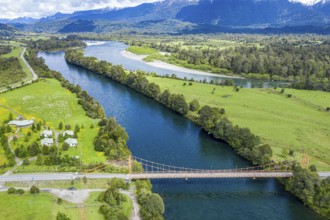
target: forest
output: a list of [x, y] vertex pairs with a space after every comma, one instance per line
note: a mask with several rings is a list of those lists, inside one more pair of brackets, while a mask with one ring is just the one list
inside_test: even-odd
[[22, 40], [22, 43], [26, 43], [30, 49], [31, 48], [32, 48], [44, 51], [48, 51], [61, 50], [71, 47], [84, 47], [87, 45], [76, 35], [69, 35], [62, 39], [57, 37], [52, 37], [49, 39], [39, 39], [35, 41], [31, 40]]
[[188, 37], [180, 39], [161, 38], [158, 42], [150, 40], [147, 38], [127, 39], [123, 40], [131, 46], [147, 47], [155, 49], [159, 51], [169, 53], [161, 60], [177, 65], [200, 70], [223, 74], [232, 74], [249, 78], [292, 81], [299, 82], [303, 82], [307, 79], [315, 83], [328, 83], [330, 80], [330, 60], [329, 56], [330, 46], [330, 40], [327, 38], [318, 38], [313, 36], [302, 38], [289, 36], [276, 38], [235, 36], [224, 38], [229, 40], [220, 40], [215, 36], [210, 38], [208, 37], [201, 36], [191, 39]]
[[11, 58], [0, 58], [0, 79], [1, 77], [0, 83], [0, 87], [7, 86], [9, 86], [14, 83], [20, 82], [26, 76], [24, 71], [23, 70], [18, 58], [14, 57], [9, 57]]

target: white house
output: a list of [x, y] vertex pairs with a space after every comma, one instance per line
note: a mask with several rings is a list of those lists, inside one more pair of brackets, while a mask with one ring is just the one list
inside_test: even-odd
[[67, 135], [70, 136], [74, 136], [74, 131], [68, 130], [66, 130], [62, 132], [63, 136]]
[[41, 140], [41, 145], [44, 146], [51, 146], [55, 143], [54, 142], [52, 138], [45, 138]]
[[45, 137], [46, 138], [51, 138], [52, 136], [52, 131], [50, 130], [43, 130], [40, 135], [41, 136]]
[[78, 142], [77, 139], [73, 138], [69, 138], [64, 141], [64, 142], [68, 144], [69, 144], [70, 147], [77, 146]]
[[35, 122], [32, 120], [13, 120], [8, 123], [10, 125], [14, 125], [18, 127], [26, 127], [30, 126]]

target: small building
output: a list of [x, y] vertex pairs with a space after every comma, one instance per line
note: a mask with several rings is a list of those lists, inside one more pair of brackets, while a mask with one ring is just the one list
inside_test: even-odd
[[13, 120], [8, 123], [10, 125], [14, 125], [21, 128], [24, 127], [28, 127], [32, 125], [33, 125], [34, 121], [32, 120]]
[[77, 139], [73, 138], [69, 138], [64, 141], [64, 142], [68, 144], [69, 144], [70, 147], [73, 147], [78, 145], [78, 143]]
[[41, 145], [44, 146], [51, 146], [55, 143], [54, 142], [52, 138], [45, 138], [41, 140]]
[[52, 131], [50, 130], [43, 130], [40, 135], [41, 136], [45, 137], [46, 138], [51, 138], [52, 136]]
[[63, 136], [67, 136], [65, 135], [70, 136], [72, 136], [70, 137], [74, 136], [74, 131], [68, 130], [66, 130], [62, 132]]

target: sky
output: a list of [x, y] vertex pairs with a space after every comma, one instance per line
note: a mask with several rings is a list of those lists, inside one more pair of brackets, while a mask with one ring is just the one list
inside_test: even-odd
[[0, 0], [0, 18], [7, 18], [11, 19], [21, 17], [28, 17], [39, 18], [52, 15], [58, 12], [65, 13], [71, 13], [75, 11], [87, 10], [103, 8], [108, 7], [112, 8], [117, 7], [125, 7], [138, 5], [142, 3], [147, 3], [159, 1], [160, 0]]
[[[0, 0], [0, 18], [7, 18], [11, 19], [21, 17], [28, 17], [39, 18], [43, 17], [50, 16], [58, 12], [65, 13], [71, 13], [75, 11], [98, 9], [107, 7], [114, 8], [120, 8], [138, 5], [142, 3], [147, 3], [154, 2], [162, 0]], [[326, 0], [288, 0], [294, 2], [300, 2], [309, 5]]]

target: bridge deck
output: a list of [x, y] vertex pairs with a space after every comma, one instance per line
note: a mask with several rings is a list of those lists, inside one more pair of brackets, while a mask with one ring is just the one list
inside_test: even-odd
[[191, 173], [187, 172], [187, 173], [182, 172], [178, 173], [148, 173], [134, 174], [130, 174], [129, 177], [131, 179], [173, 179], [184, 178], [182, 179], [189, 178], [285, 178], [293, 176], [293, 173], [289, 171], [287, 171], [282, 172], [221, 172]]

